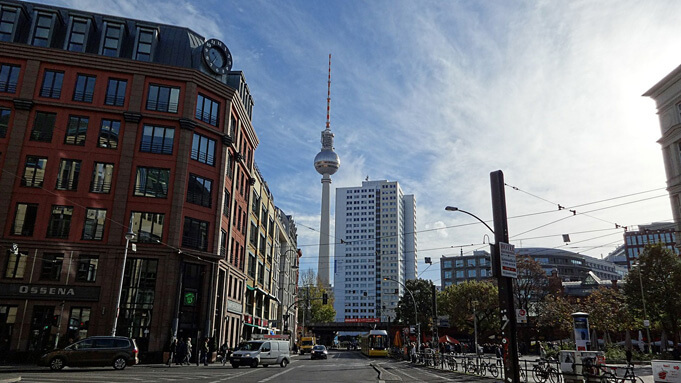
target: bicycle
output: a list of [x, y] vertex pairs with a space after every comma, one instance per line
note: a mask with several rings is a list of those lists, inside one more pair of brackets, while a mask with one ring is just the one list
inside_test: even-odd
[[534, 365], [532, 372], [534, 381], [538, 383], [544, 383], [548, 381], [552, 383], [558, 383], [562, 382], [562, 377], [560, 371], [555, 367], [551, 365], [550, 360], [540, 359], [538, 364]]
[[493, 363], [490, 361], [486, 361], [481, 358], [480, 361], [480, 370], [482, 371], [481, 375], [485, 375], [485, 370], [489, 371], [492, 376], [492, 377], [497, 378], [499, 374], [499, 370], [497, 367], [496, 363], [497, 362]]
[[458, 364], [454, 355], [446, 355], [445, 358], [447, 365], [451, 371], [458, 371]]

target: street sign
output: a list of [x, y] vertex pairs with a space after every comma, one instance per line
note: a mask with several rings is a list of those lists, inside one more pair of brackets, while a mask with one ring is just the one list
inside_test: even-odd
[[515, 246], [507, 243], [499, 242], [500, 250], [500, 256], [501, 276], [504, 277], [517, 278], [517, 268], [515, 250]]
[[523, 309], [516, 309], [516, 319], [517, 323], [527, 323], [527, 311]]

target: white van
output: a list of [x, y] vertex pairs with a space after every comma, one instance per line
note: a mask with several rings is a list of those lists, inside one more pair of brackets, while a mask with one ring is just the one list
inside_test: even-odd
[[237, 350], [232, 353], [230, 357], [230, 362], [233, 368], [237, 368], [242, 365], [245, 365], [254, 368], [260, 365], [266, 367], [269, 365], [279, 365], [285, 368], [290, 361], [289, 341], [275, 340], [255, 340], [242, 343], [238, 346]]

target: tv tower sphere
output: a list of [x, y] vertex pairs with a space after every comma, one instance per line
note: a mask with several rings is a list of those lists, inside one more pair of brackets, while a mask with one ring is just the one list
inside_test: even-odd
[[[323, 148], [316, 156], [314, 161], [314, 165], [317, 172], [323, 175], [325, 174], [332, 175], [339, 169], [340, 165], [340, 160], [338, 155], [334, 152], [333, 147], [329, 148]], [[321, 134], [324, 136], [327, 131], [325, 131]], [[328, 132], [333, 138], [333, 133]]]

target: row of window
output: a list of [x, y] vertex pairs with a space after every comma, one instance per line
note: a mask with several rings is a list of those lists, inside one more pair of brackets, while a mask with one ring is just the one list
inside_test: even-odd
[[[146, 212], [132, 212], [131, 221], [132, 225], [131, 229], [136, 235], [132, 242], [147, 243], [156, 243], [162, 240], [165, 218], [165, 214]], [[74, 206], [52, 205], [47, 231], [46, 238], [69, 239], [71, 224], [74, 211]], [[182, 241], [183, 246], [204, 251], [208, 251], [208, 243], [209, 223], [185, 216]], [[37, 219], [39, 205], [30, 203], [17, 203], [11, 234], [19, 236], [33, 236]], [[107, 212], [107, 209], [87, 208], [83, 224], [81, 240], [103, 240]]]
[[[42, 265], [40, 275], [40, 280], [45, 280], [58, 281], [61, 276], [64, 255], [60, 253], [53, 254], [49, 253], [42, 255]], [[96, 282], [97, 271], [99, 260], [98, 256], [90, 255], [81, 255], [76, 265], [76, 281], [83, 282]], [[5, 269], [4, 278], [19, 279], [23, 279], [26, 271], [28, 254], [22, 253], [14, 253], [8, 250], [7, 253], [7, 261]]]
[[[171, 113], [177, 113], [180, 100], [180, 88], [155, 84], [149, 84], [145, 107], [147, 110]], [[49, 70], [44, 71], [43, 79], [39, 94], [40, 97], [58, 99], [62, 98], [65, 71]], [[199, 93], [197, 97], [195, 115], [196, 119], [207, 123], [213, 126], [218, 126], [220, 103], [204, 95]], [[87, 74], [77, 74], [72, 97], [73, 101], [88, 103], [93, 103], [96, 87], [97, 76]], [[127, 86], [127, 80], [109, 77], [103, 104], [111, 106], [124, 106]], [[1, 64], [0, 69], [0, 92], [16, 93], [20, 67], [12, 64]]]

